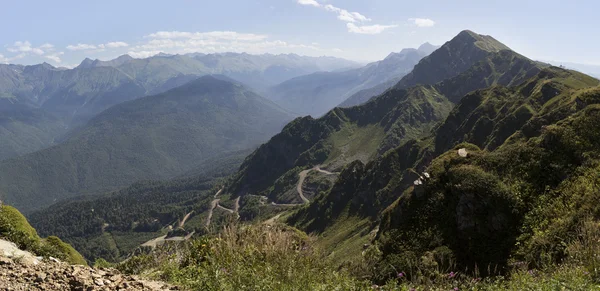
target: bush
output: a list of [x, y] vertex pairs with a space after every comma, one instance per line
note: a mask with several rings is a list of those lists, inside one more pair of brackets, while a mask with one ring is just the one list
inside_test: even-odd
[[49, 257], [51, 256], [70, 263], [75, 264], [87, 265], [85, 259], [70, 245], [64, 242], [55, 236], [51, 236], [45, 239], [41, 239], [34, 228], [30, 225], [25, 217], [16, 209], [7, 205], [2, 205], [0, 209], [0, 237], [1, 237], [16, 244], [20, 249], [29, 251], [39, 256]]

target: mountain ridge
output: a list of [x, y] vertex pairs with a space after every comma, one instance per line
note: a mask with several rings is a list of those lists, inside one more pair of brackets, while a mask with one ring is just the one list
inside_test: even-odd
[[92, 119], [88, 124], [60, 144], [38, 152], [0, 162], [0, 189], [3, 199], [25, 212], [51, 203], [57, 199], [112, 190], [142, 179], [163, 179], [179, 175], [199, 166], [195, 161], [202, 161], [212, 154], [241, 150], [258, 145], [280, 129], [291, 116], [271, 102], [240, 85], [221, 80], [211, 76], [206, 76], [161, 94], [140, 98], [111, 107]]

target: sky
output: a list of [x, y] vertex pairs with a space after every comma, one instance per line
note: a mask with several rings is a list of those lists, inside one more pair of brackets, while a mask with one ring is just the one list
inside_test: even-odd
[[56, 66], [75, 67], [85, 58], [109, 60], [125, 53], [137, 58], [148, 57], [161, 52], [172, 54], [229, 52], [266, 53], [293, 53], [312, 56], [334, 56], [364, 62], [382, 59], [391, 52], [398, 52], [403, 48], [416, 47], [425, 42], [440, 45], [465, 29], [492, 36], [523, 55], [538, 60], [600, 65], [600, 37], [596, 37], [600, 22], [597, 12], [600, 8], [600, 1], [514, 0], [421, 0], [417, 1], [389, 0], [173, 0], [166, 1], [148, 0], [114, 0], [92, 1], [70, 0], [20, 0], [16, 1], [3, 1], [0, 22], [0, 63], [32, 64], [46, 62]]

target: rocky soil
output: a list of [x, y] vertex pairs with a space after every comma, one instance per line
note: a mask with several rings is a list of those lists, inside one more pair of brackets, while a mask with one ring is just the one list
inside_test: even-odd
[[148, 290], [179, 290], [179, 288], [160, 282], [142, 280], [133, 276], [123, 275], [118, 270], [112, 269], [98, 269], [77, 265], [72, 265], [52, 259], [35, 262], [23, 260], [17, 257], [10, 258], [5, 256], [0, 256], [0, 290], [28, 291], [33, 290]]

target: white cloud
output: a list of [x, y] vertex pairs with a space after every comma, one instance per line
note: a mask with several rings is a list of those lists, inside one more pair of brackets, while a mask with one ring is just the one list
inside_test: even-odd
[[147, 41], [131, 47], [129, 53], [132, 57], [139, 58], [143, 58], [152, 56], [162, 52], [172, 54], [182, 54], [196, 52], [210, 53], [231, 52], [263, 53], [270, 52], [281, 52], [282, 50], [317, 51], [321, 50], [316, 42], [308, 45], [302, 44], [294, 44], [279, 40], [270, 40], [267, 35], [242, 33], [227, 31], [199, 32], [160, 31], [146, 36]]
[[408, 18], [409, 22], [410, 22], [418, 27], [433, 27], [436, 23], [436, 22], [430, 19], [426, 18]]
[[[349, 33], [366, 34], [377, 34], [381, 33], [387, 29], [394, 28], [399, 25], [382, 25], [378, 24], [372, 25], [356, 25], [359, 23], [363, 23], [372, 21], [373, 20], [360, 13], [356, 12], [351, 12], [347, 10], [331, 5], [332, 4], [323, 5], [319, 3], [315, 0], [298, 0], [298, 4], [315, 6], [337, 14], [338, 19], [347, 23], [347, 28]], [[419, 23], [422, 24], [422, 19], [419, 19]]]
[[342, 53], [345, 51], [339, 48], [333, 48], [332, 51], [338, 53]]
[[13, 61], [16, 60], [21, 59], [27, 56], [27, 53], [21, 53], [13, 57], [8, 59], [9, 61]]
[[66, 48], [69, 50], [73, 51], [88, 50], [97, 49], [97, 46], [89, 44], [85, 44], [79, 43], [76, 45], [68, 45]]
[[1, 53], [0, 56], [0, 63], [6, 63], [8, 62], [8, 58], [4, 57]]
[[55, 62], [56, 63], [61, 63], [62, 60], [61, 60], [60, 56], [64, 54], [64, 52], [59, 52], [59, 53], [48, 55], [47, 55], [44, 57]]
[[317, 2], [318, 1], [313, 0], [298, 0], [298, 4], [304, 5], [308, 5], [318, 7], [322, 6]]
[[42, 45], [38, 48], [50, 50], [52, 50], [54, 47], [55, 46], [49, 43], [46, 43]]
[[127, 47], [130, 45], [124, 42], [119, 41], [117, 42], [111, 42], [104, 44], [95, 45], [91, 44], [85, 44], [79, 43], [76, 45], [69, 45], [66, 47], [68, 50], [75, 51], [80, 51], [84, 50], [86, 51], [101, 52], [105, 50], [107, 48], [118, 48]]
[[325, 10], [337, 13], [338, 15], [338, 19], [339, 19], [346, 22], [365, 22], [370, 21], [372, 20], [363, 15], [357, 12], [350, 12], [344, 9], [339, 8], [329, 4], [324, 6]]
[[13, 45], [13, 46], [7, 48], [8, 51], [11, 52], [15, 53], [18, 52], [28, 52], [32, 51], [31, 43], [27, 41], [21, 42], [23, 41], [16, 41]]
[[353, 23], [347, 23], [347, 27], [349, 32], [353, 33], [362, 34], [379, 34], [388, 29], [397, 27], [397, 25], [378, 25], [362, 26], [358, 26]]
[[43, 55], [45, 52], [39, 48], [32, 48], [31, 51], [32, 52], [37, 55]]
[[105, 44], [105, 46], [108, 48], [114, 48], [127, 47], [130, 45], [124, 42], [110, 42]]

